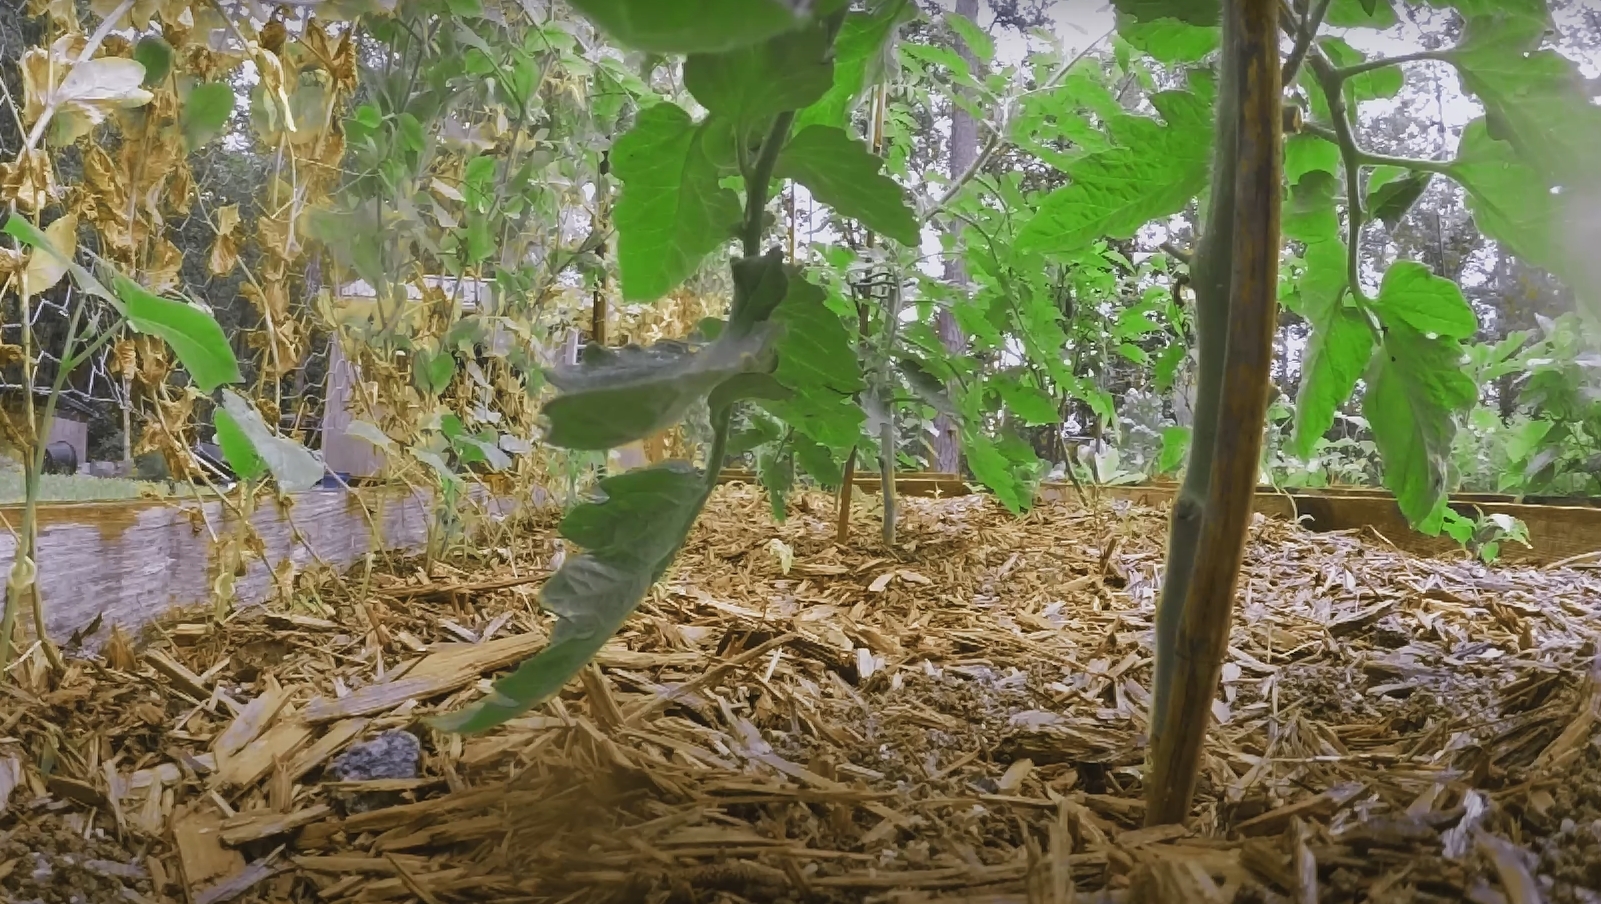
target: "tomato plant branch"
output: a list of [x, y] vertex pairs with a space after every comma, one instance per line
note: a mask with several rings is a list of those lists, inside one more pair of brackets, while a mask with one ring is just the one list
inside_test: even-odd
[[747, 177], [747, 193], [746, 218], [742, 235], [743, 253], [748, 259], [759, 256], [768, 192], [778, 157], [786, 141], [795, 118], [795, 111], [785, 111], [777, 116]]
[[1336, 69], [1335, 74], [1341, 81], [1373, 71], [1406, 63], [1427, 61], [1450, 62], [1452, 57], [1445, 51], [1422, 51], [1391, 57], [1380, 57]]
[[[1306, 55], [1310, 49], [1329, 8], [1332, 4], [1332, 0], [1318, 0], [1317, 5], [1311, 9], [1306, 17], [1296, 24], [1295, 44], [1281, 70], [1281, 84], [1289, 84], [1293, 82]], [[1285, 7], [1282, 11], [1286, 17], [1287, 22], [1290, 18], [1290, 10]]]
[[1196, 258], [1197, 330], [1201, 357], [1192, 453], [1184, 484], [1174, 506], [1168, 566], [1157, 614], [1157, 656], [1151, 724], [1151, 762], [1145, 778], [1147, 825], [1183, 823], [1193, 797], [1210, 710], [1218, 686], [1231, 620], [1234, 596], [1257, 482], [1273, 354], [1280, 245], [1279, 220], [1282, 185], [1282, 105], [1275, 0], [1224, 0], [1223, 45], [1211, 206]]
[[1356, 140], [1343, 95], [1343, 83], [1337, 71], [1321, 53], [1314, 49], [1307, 61], [1326, 96], [1337, 145], [1340, 149], [1345, 172], [1348, 226], [1347, 271], [1348, 287], [1352, 297], [1360, 304], [1365, 305], [1368, 301], [1360, 283], [1360, 243], [1364, 219], [1360, 175], [1363, 159], [1362, 152]]

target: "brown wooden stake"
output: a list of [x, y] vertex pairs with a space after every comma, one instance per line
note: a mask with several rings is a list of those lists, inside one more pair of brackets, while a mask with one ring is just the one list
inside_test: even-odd
[[850, 519], [857, 450], [854, 446], [848, 456], [844, 467], [843, 478], [838, 499], [836, 542], [842, 546], [848, 542], [850, 531]]
[[1147, 825], [1178, 823], [1186, 820], [1197, 780], [1205, 735], [1227, 645], [1235, 591], [1257, 483], [1276, 320], [1281, 184], [1281, 95], [1277, 0], [1224, 0], [1224, 93], [1235, 91], [1234, 104], [1220, 97], [1219, 117], [1234, 115], [1234, 185], [1214, 185], [1214, 199], [1219, 189], [1233, 193], [1226, 343], [1206, 491], [1200, 511], [1175, 514], [1175, 533], [1181, 516], [1199, 529], [1177, 624], [1177, 636], [1163, 682], [1165, 702], [1153, 711], [1152, 760], [1146, 780]]

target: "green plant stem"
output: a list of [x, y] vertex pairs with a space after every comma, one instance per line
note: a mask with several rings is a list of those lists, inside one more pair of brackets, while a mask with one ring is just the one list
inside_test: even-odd
[[1151, 759], [1145, 778], [1147, 825], [1182, 823], [1188, 814], [1228, 639], [1234, 596], [1259, 471], [1276, 321], [1282, 164], [1281, 141], [1282, 113], [1276, 3], [1272, 0], [1223, 0], [1223, 70], [1218, 93], [1217, 146], [1206, 229], [1196, 254], [1197, 332], [1201, 355], [1194, 437], [1186, 480], [1174, 505], [1168, 565], [1157, 613], [1157, 656], [1151, 716]]
[[727, 449], [732, 418], [732, 405], [712, 412], [710, 420], [713, 431], [713, 437], [706, 461], [705, 489], [702, 504], [718, 486]]
[[763, 219], [773, 172], [779, 155], [787, 140], [795, 118], [795, 111], [786, 111], [778, 115], [747, 178], [747, 201], [746, 220], [742, 236], [744, 257], [753, 258], [760, 254], [760, 246], [763, 230]]
[[1281, 84], [1287, 85], [1293, 82], [1304, 59], [1332, 3], [1332, 0], [1318, 0], [1317, 4], [1297, 26], [1296, 42], [1281, 71]]
[[1392, 57], [1371, 59], [1346, 67], [1339, 68], [1334, 71], [1335, 76], [1341, 81], [1376, 70], [1407, 63], [1424, 61], [1451, 62], [1452, 58], [1448, 51], [1421, 51]]
[[1365, 308], [1369, 301], [1360, 284], [1360, 243], [1365, 214], [1363, 207], [1360, 176], [1363, 159], [1349, 119], [1343, 93], [1343, 85], [1334, 68], [1320, 52], [1315, 49], [1308, 56], [1308, 63], [1324, 92], [1328, 103], [1337, 145], [1340, 149], [1345, 172], [1348, 222], [1347, 275], [1348, 287], [1352, 297]]

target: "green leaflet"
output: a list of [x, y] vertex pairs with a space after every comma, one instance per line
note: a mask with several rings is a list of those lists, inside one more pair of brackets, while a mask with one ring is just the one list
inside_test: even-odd
[[1009, 511], [1016, 514], [1028, 509], [1032, 502], [1032, 488], [1020, 478], [1015, 469], [1019, 463], [1008, 456], [1002, 446], [983, 434], [970, 430], [963, 430], [962, 451], [975, 477], [996, 495]]
[[1481, 118], [1467, 125], [1449, 173], [1468, 193], [1467, 203], [1477, 226], [1485, 235], [1505, 244], [1518, 256], [1557, 275], [1576, 292], [1593, 313], [1601, 313], [1601, 257], [1585, 237], [1593, 235], [1593, 212], [1601, 195], [1601, 176], [1593, 172], [1582, 180], [1569, 183], [1558, 193], [1553, 193], [1550, 183], [1532, 166], [1525, 162], [1509, 143], [1492, 138], [1486, 120]]
[[559, 533], [586, 552], [569, 557], [542, 588], [541, 606], [558, 617], [548, 646], [498, 682], [487, 698], [460, 711], [427, 720], [441, 731], [480, 732], [496, 726], [551, 698], [609, 641], [673, 560], [705, 502], [706, 490], [702, 473], [683, 462], [670, 462], [605, 478], [597, 485], [602, 498], [576, 507], [563, 520]]
[[222, 406], [214, 414], [218, 443], [223, 449], [225, 458], [241, 478], [251, 480], [260, 477], [263, 469], [270, 471], [282, 493], [297, 493], [307, 491], [322, 479], [326, 470], [321, 460], [299, 443], [280, 436], [269, 427], [252, 404], [231, 390], [222, 390]]
[[1386, 327], [1399, 320], [1418, 332], [1436, 334], [1449, 339], [1467, 339], [1479, 329], [1477, 319], [1457, 284], [1450, 280], [1433, 276], [1424, 264], [1405, 261], [1395, 264], [1385, 274], [1379, 296], [1374, 302], [1374, 309]]
[[1204, 59], [1217, 49], [1220, 43], [1221, 31], [1219, 27], [1195, 25], [1178, 19], [1168, 18], [1140, 21], [1120, 16], [1117, 33], [1130, 44], [1160, 62], [1171, 64], [1193, 63]]
[[[798, 433], [791, 438], [797, 464], [824, 489], [835, 489], [843, 483], [843, 467], [838, 458], [831, 449]], [[857, 412], [860, 413], [860, 408], [853, 405]], [[859, 452], [857, 460], [861, 460]]]
[[774, 345], [778, 361], [772, 376], [795, 394], [787, 401], [768, 401], [764, 407], [818, 443], [836, 449], [849, 449], [859, 438], [864, 415], [852, 397], [865, 387], [855, 346], [838, 315], [825, 304], [826, 292], [806, 280], [791, 280], [786, 298], [772, 314], [772, 321], [784, 330]]
[[842, 216], [859, 220], [867, 227], [905, 245], [916, 247], [920, 241], [920, 229], [901, 186], [882, 172], [883, 159], [871, 153], [865, 144], [837, 128], [817, 125], [808, 127], [794, 136], [780, 154], [775, 171], [776, 177], [794, 180], [807, 187], [816, 198]]
[[187, 303], [163, 298], [152, 293], [123, 276], [117, 275], [112, 280], [113, 289], [124, 304], [125, 313], [131, 325], [140, 332], [157, 335], [167, 342], [201, 391], [209, 392], [220, 386], [239, 382], [242, 378], [233, 350], [219, 324], [211, 314]]
[[1363, 407], [1382, 460], [1384, 485], [1394, 493], [1401, 510], [1415, 528], [1425, 533], [1438, 534], [1444, 516], [1447, 466], [1456, 429], [1456, 416], [1470, 408], [1477, 397], [1477, 387], [1459, 366], [1461, 347], [1455, 340], [1427, 338], [1406, 323], [1387, 323], [1384, 341], [1366, 377], [1368, 386]]
[[988, 64], [994, 57], [996, 50], [993, 39], [971, 19], [965, 16], [952, 13], [945, 16], [945, 21], [962, 40], [973, 57], [981, 63]]
[[1167, 18], [1198, 26], [1214, 26], [1219, 23], [1221, 12], [1220, 0], [1113, 0], [1113, 5], [1119, 13], [1139, 22], [1147, 22]]
[[1191, 428], [1178, 426], [1162, 428], [1162, 443], [1158, 460], [1157, 473], [1163, 475], [1173, 473], [1183, 464], [1188, 453], [1191, 440]]
[[1350, 397], [1371, 359], [1374, 342], [1373, 330], [1360, 312], [1337, 301], [1307, 315], [1312, 331], [1303, 357], [1302, 376], [1295, 407], [1293, 453], [1302, 459], [1310, 458], [1318, 442], [1332, 425], [1336, 412]]
[[1113, 129], [1123, 146], [1081, 158], [1067, 171], [1072, 183], [1050, 193], [1040, 204], [1036, 214], [1020, 229], [1014, 246], [1020, 251], [1064, 254], [1079, 250], [1101, 237], [1127, 238], [1152, 219], [1177, 213], [1206, 186], [1210, 146], [1210, 108], [1195, 95], [1185, 92], [1164, 92], [1151, 98], [1166, 122], [1163, 127], [1144, 117], [1130, 116], [1114, 122]]
[[610, 155], [612, 170], [625, 185], [613, 215], [618, 234], [618, 259], [624, 298], [630, 301], [653, 300], [669, 292], [696, 271], [702, 259], [729, 239], [742, 213], [736, 193], [719, 185], [719, 169], [705, 151], [704, 127], [693, 124], [688, 113], [671, 103], [660, 103], [641, 112], [633, 128], [615, 142]]
[[738, 136], [748, 136], [764, 127], [779, 112], [801, 109], [821, 99], [834, 82], [833, 64], [829, 59], [827, 30], [818, 24], [809, 28], [781, 35], [766, 42], [715, 54], [696, 54], [689, 56], [684, 65], [684, 83], [696, 100], [710, 112], [727, 118], [738, 125]]
[[814, 124], [842, 128], [848, 126], [851, 112], [869, 87], [877, 82], [892, 56], [892, 39], [899, 25], [915, 14], [915, 7], [905, 0], [881, 4], [874, 13], [851, 13], [847, 17], [834, 44], [834, 74], [832, 86], [821, 99], [797, 113], [794, 129], [799, 132]]
[[546, 441], [561, 448], [604, 451], [649, 436], [678, 422], [693, 404], [736, 375], [763, 370], [769, 329], [742, 336], [729, 332], [710, 345], [700, 349], [682, 342], [664, 341], [645, 348], [631, 345], [616, 350], [595, 346], [586, 347], [584, 358], [577, 366], [559, 368], [547, 376], [560, 393], [542, 409], [549, 422]]
[[783, 0], [699, 0], [695, 2], [663, 2], [659, 0], [572, 0], [572, 5], [618, 42], [640, 50], [660, 54], [683, 53], [717, 53], [760, 42], [797, 27], [802, 21]]
[[1303, 374], [1296, 401], [1292, 451], [1301, 458], [1309, 458], [1318, 439], [1327, 432], [1339, 407], [1349, 399], [1371, 356], [1373, 333], [1362, 314], [1344, 304], [1347, 292], [1347, 251], [1333, 197], [1337, 184], [1332, 174], [1314, 169], [1297, 183], [1284, 210], [1282, 231], [1287, 238], [1304, 242], [1304, 268], [1286, 305], [1302, 314], [1312, 328], [1302, 365]]
[[1509, 11], [1470, 18], [1461, 42], [1448, 55], [1460, 74], [1464, 89], [1477, 97], [1484, 105], [1491, 136], [1512, 143], [1519, 157], [1535, 169], [1548, 184], [1572, 188], [1595, 184], [1594, 154], [1601, 145], [1601, 107], [1592, 104], [1582, 75], [1575, 64], [1553, 50], [1530, 50], [1539, 42], [1534, 20]]
[[1374, 189], [1371, 184], [1368, 199], [1369, 211], [1372, 216], [1385, 224], [1387, 228], [1393, 230], [1422, 196], [1432, 179], [1432, 174], [1423, 172], [1413, 172], [1383, 184]]
[[1333, 0], [1323, 21], [1328, 25], [1342, 28], [1355, 27], [1386, 29], [1396, 25], [1398, 20], [1390, 0]]
[[1054, 399], [1042, 389], [1004, 377], [996, 377], [991, 380], [1010, 410], [1028, 426], [1037, 426], [1058, 423], [1062, 418]]
[[767, 492], [774, 521], [784, 523], [787, 518], [787, 496], [793, 489], [795, 477], [795, 457], [792, 449], [784, 449], [776, 446], [762, 450], [757, 457], [757, 474], [760, 484]]
[[1338, 146], [1315, 135], [1303, 133], [1285, 137], [1284, 146], [1284, 176], [1287, 183], [1294, 185], [1308, 172], [1317, 171], [1326, 172], [1332, 175], [1341, 172], [1342, 162]]
[[232, 87], [224, 82], [211, 82], [197, 85], [189, 91], [180, 111], [180, 123], [188, 149], [192, 151], [208, 143], [220, 133], [234, 113], [236, 100]]

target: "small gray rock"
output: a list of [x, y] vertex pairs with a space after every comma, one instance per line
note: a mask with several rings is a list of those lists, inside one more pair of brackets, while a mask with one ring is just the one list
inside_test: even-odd
[[342, 781], [368, 781], [380, 779], [409, 779], [418, 777], [421, 751], [419, 739], [412, 733], [399, 729], [394, 729], [355, 745], [333, 760], [329, 767], [330, 774]]

